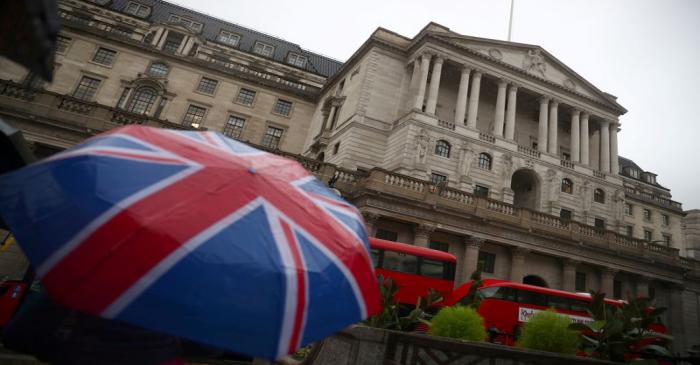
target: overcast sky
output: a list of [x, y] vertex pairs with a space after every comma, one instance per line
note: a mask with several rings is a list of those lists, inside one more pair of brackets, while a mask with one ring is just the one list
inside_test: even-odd
[[[618, 96], [618, 101], [630, 111], [621, 117], [622, 130], [619, 136], [619, 154], [637, 162], [643, 169], [657, 173], [659, 182], [672, 190], [674, 200], [681, 201], [685, 210], [700, 208], [700, 118], [697, 110], [700, 106], [700, 0], [630, 0], [622, 1], [600, 0], [515, 0], [512, 40], [541, 46], [600, 89]], [[507, 35], [510, 0], [454, 1], [431, 0], [413, 1], [402, 0], [302, 1], [274, 1], [174, 0], [178, 4], [297, 43], [304, 48], [344, 61], [380, 26], [411, 38], [431, 20], [461, 34], [505, 40]]]

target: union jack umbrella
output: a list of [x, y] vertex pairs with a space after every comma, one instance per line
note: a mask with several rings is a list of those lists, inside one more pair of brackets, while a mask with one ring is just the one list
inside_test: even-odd
[[270, 359], [278, 358], [380, 311], [378, 288], [370, 258], [367, 236], [358, 210], [334, 194], [296, 162], [248, 146], [213, 132], [174, 131], [130, 125], [95, 137], [73, 148], [22, 169], [0, 177], [0, 213], [37, 270], [50, 296], [60, 305], [237, 352]]

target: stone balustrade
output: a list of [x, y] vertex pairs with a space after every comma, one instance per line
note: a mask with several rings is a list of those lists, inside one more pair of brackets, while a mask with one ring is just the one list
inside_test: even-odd
[[626, 196], [636, 199], [641, 200], [648, 203], [655, 204], [660, 204], [666, 206], [670, 208], [678, 211], [682, 211], [682, 204], [667, 198], [654, 194], [648, 192], [640, 191], [632, 187], [625, 187], [625, 192]]
[[479, 139], [490, 143], [495, 143], [495, 138], [493, 135], [486, 133], [480, 132], [479, 135]]
[[574, 163], [571, 161], [562, 159], [561, 161], [560, 159], [560, 165], [563, 167], [571, 169], [574, 169]]
[[518, 145], [518, 152], [519, 152], [526, 155], [531, 157], [540, 158], [541, 154], [541, 152], [540, 152], [535, 149], [520, 145]]
[[605, 179], [605, 175], [606, 176], [604, 172], [596, 170], [593, 170], [593, 176], [597, 178], [604, 179]]
[[96, 106], [94, 103], [86, 102], [72, 97], [67, 95], [61, 97], [58, 108], [80, 114], [89, 114], [93, 111]]
[[453, 121], [449, 121], [440, 119], [438, 121], [438, 126], [444, 128], [452, 130], [455, 130], [455, 124]]

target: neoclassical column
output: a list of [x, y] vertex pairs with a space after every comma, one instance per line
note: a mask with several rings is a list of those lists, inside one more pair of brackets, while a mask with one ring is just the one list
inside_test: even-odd
[[511, 84], [508, 90], [507, 107], [506, 113], [505, 130], [505, 138], [509, 140], [514, 140], [514, 133], [516, 112], [517, 102], [517, 93], [518, 87]]
[[442, 66], [444, 61], [442, 57], [436, 56], [433, 63], [433, 68], [431, 78], [429, 91], [427, 104], [426, 108], [426, 112], [430, 114], [435, 114], [436, 110], [437, 101], [439, 92], [439, 87], [441, 75]]
[[416, 95], [419, 80], [420, 76], [420, 58], [416, 57], [413, 61], [413, 67], [409, 89], [409, 95], [413, 96]]
[[576, 271], [577, 265], [581, 262], [566, 258], [562, 260], [562, 290], [570, 292], [574, 292], [576, 289], [575, 284], [576, 278]]
[[639, 276], [636, 281], [636, 289], [635, 293], [637, 297], [649, 297], [649, 278], [645, 276]]
[[610, 146], [609, 121], [603, 119], [600, 123], [600, 165], [599, 170], [603, 172], [610, 172]]
[[611, 123], [610, 138], [610, 145], [611, 173], [614, 174], [619, 174], [618, 148], [618, 140], [617, 136], [619, 124], [615, 123]]
[[423, 224], [415, 225], [414, 232], [414, 245], [422, 247], [429, 247], [429, 242], [430, 236], [435, 229], [436, 226]]
[[589, 159], [590, 161], [589, 152], [589, 114], [584, 112], [581, 117], [581, 127], [580, 125], [581, 130], [580, 134], [581, 142], [581, 148], [580, 150], [581, 158], [580, 160], [582, 164], [586, 165], [590, 165]]
[[538, 152], [547, 152], [547, 140], [548, 122], [548, 118], [549, 98], [543, 96], [539, 98], [540, 106], [539, 113], [538, 136]]
[[507, 83], [505, 80], [501, 79], [498, 83], [498, 88], [497, 97], [494, 115], [494, 125], [493, 134], [500, 137], [503, 137], [504, 122], [505, 110]]
[[337, 109], [336, 105], [332, 104], [331, 102], [331, 107], [328, 116], [324, 122], [323, 125], [322, 131], [325, 131], [328, 127], [332, 128], [333, 119]]
[[552, 100], [549, 105], [549, 128], [548, 143], [547, 152], [554, 155], [558, 154], [558, 101]]
[[370, 212], [362, 212], [362, 215], [364, 219], [366, 231], [367, 235], [372, 237], [375, 236], [376, 232], [376, 224], [380, 218], [381, 216], [378, 214]]
[[[684, 286], [677, 284], [672, 284], [668, 286], [670, 300], [668, 321], [669, 323], [670, 334], [674, 336], [673, 347], [676, 351], [680, 352], [693, 345], [697, 342], [697, 339], [692, 339], [692, 336], [688, 336], [685, 331], [686, 326], [685, 322], [687, 317], [684, 314], [684, 305], [683, 296]], [[692, 327], [694, 324], [688, 324]]]
[[466, 110], [467, 106], [468, 94], [468, 87], [471, 69], [466, 66], [463, 66], [461, 72], [460, 83], [458, 92], [456, 108], [455, 113], [455, 119], [454, 121], [455, 125], [461, 125], [465, 123]]
[[515, 247], [511, 249], [511, 263], [510, 280], [517, 283], [521, 283], [524, 276], [525, 255], [530, 251], [520, 247]]
[[570, 142], [571, 160], [574, 162], [579, 162], [580, 160], [580, 111], [575, 109], [572, 113], [571, 126], [571, 144]]
[[414, 109], [422, 110], [424, 100], [429, 68], [432, 55], [426, 53], [421, 56], [420, 76], [418, 80], [417, 90], [416, 97], [414, 104]]
[[482, 73], [478, 71], [475, 71], [473, 79], [472, 77], [471, 92], [469, 97], [468, 104], [467, 127], [474, 129], [476, 129], [477, 116], [478, 112], [478, 107], [480, 91], [480, 85], [481, 81]]
[[464, 262], [462, 265], [461, 276], [459, 279], [461, 283], [465, 283], [470, 280], [471, 274], [477, 269], [478, 263], [478, 259], [479, 251], [485, 240], [483, 238], [473, 237], [465, 237], [464, 242]]
[[607, 298], [613, 298], [614, 292], [614, 278], [617, 273], [617, 270], [611, 268], [603, 267], [600, 272], [601, 278], [601, 282], [600, 291], [604, 293]]

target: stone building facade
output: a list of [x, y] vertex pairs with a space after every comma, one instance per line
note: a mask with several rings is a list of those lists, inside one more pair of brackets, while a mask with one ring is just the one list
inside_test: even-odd
[[625, 110], [611, 94], [602, 92], [539, 46], [463, 36], [432, 22], [411, 39], [380, 28], [344, 63], [310, 52], [292, 43], [159, 0], [59, 1], [63, 28], [56, 57], [57, 72], [53, 83], [45, 84], [18, 66], [0, 58], [0, 117], [21, 129], [41, 158], [103, 131], [133, 123], [169, 128], [218, 130], [231, 137], [296, 158], [321, 179], [329, 181], [363, 212], [370, 235], [449, 251], [458, 258], [457, 282], [463, 282], [482, 260], [486, 276], [575, 291], [600, 289], [612, 296], [655, 295], [659, 304], [670, 308], [666, 318], [681, 350], [700, 339], [700, 265], [681, 230], [683, 215], [681, 204], [671, 200], [670, 191], [656, 182], [656, 176], [617, 154], [617, 140]]

